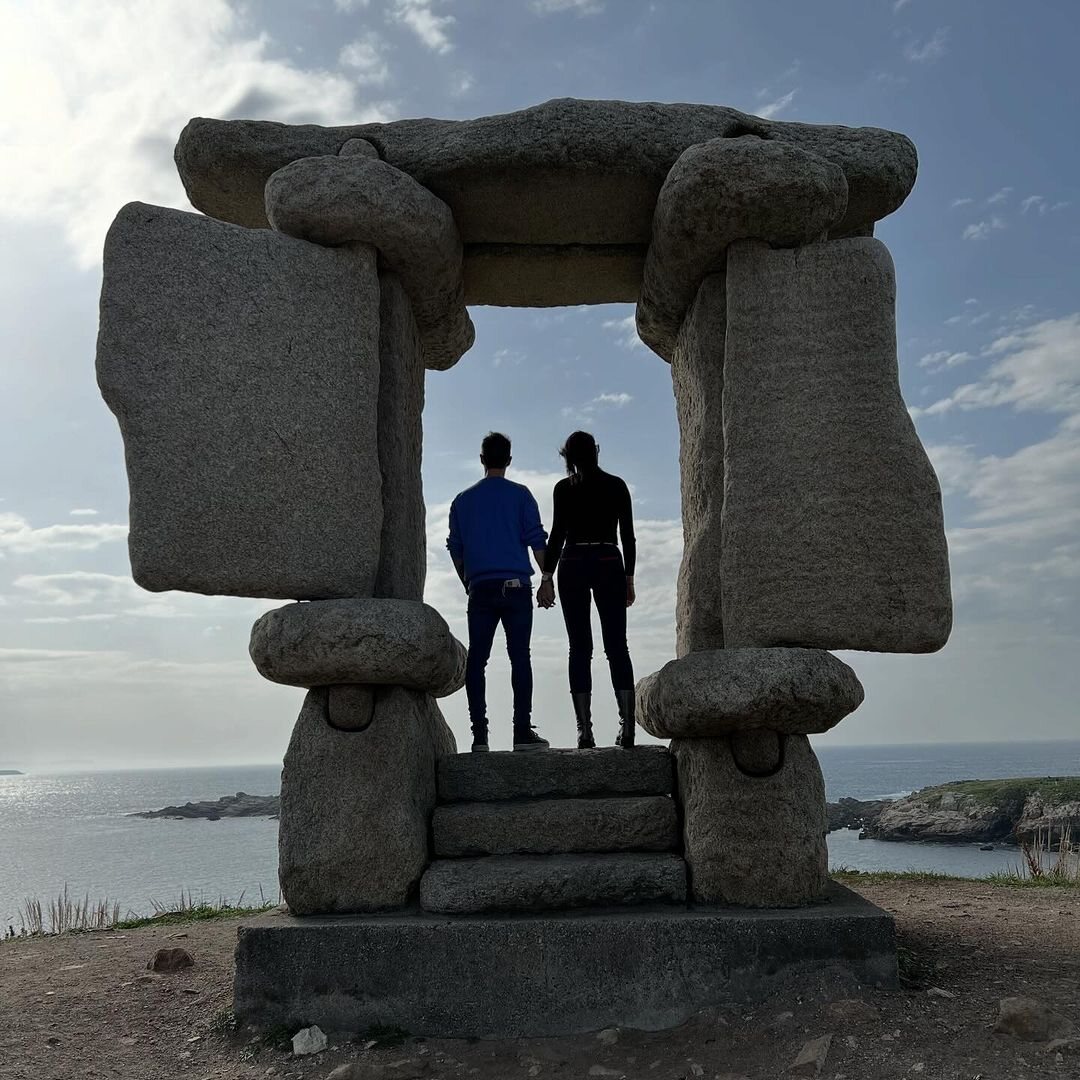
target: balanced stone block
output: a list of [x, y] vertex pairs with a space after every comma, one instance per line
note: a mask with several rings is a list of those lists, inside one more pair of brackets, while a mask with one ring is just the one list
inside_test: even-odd
[[378, 563], [382, 516], [377, 444], [379, 293], [372, 249], [330, 250], [277, 234], [240, 228], [181, 211], [133, 203], [121, 210], [106, 237], [97, 368], [102, 395], [119, 420], [125, 446], [130, 493], [130, 555], [134, 579], [145, 589], [280, 598], [371, 595]]
[[268, 680], [286, 685], [312, 687], [347, 683], [354, 684], [397, 685], [427, 692], [437, 697], [452, 694], [463, 686], [466, 650], [451, 633], [443, 617], [431, 607], [418, 601], [383, 599], [352, 600], [344, 599], [291, 604], [264, 614], [252, 627], [249, 651], [256, 668]]
[[439, 860], [432, 863], [421, 879], [421, 906], [428, 912], [459, 915], [498, 912], [520, 912], [659, 903], [683, 903], [686, 896], [686, 867], [680, 855], [623, 853], [595, 855], [500, 856], [472, 859]]
[[658, 196], [636, 319], [640, 338], [660, 356], [670, 361], [682, 321], [705, 274], [723, 263], [725, 250], [736, 240], [753, 238], [777, 247], [794, 247], [822, 237], [844, 217], [848, 197], [847, 182], [840, 166], [796, 146], [748, 135], [738, 138], [718, 138], [688, 148], [673, 165]]
[[826, 812], [824, 784], [818, 762], [805, 735], [780, 736], [776, 754], [769, 748], [766, 736], [673, 739], [670, 747], [676, 759], [680, 800], [683, 806], [685, 855], [689, 868], [691, 896], [695, 902], [734, 904], [753, 907], [792, 907], [819, 899], [827, 886]]
[[422, 414], [425, 398], [425, 370], [419, 334], [407, 294], [395, 274], [380, 274], [380, 369], [378, 438], [383, 497], [383, 522], [379, 566], [374, 591], [375, 597], [422, 601], [426, 576], [426, 518], [421, 470], [423, 435]]
[[853, 238], [782, 251], [748, 241], [731, 245], [727, 263], [727, 319], [723, 386], [724, 484], [721, 566], [724, 641], [726, 646], [795, 646], [916, 653], [937, 650], [947, 641], [951, 625], [950, 579], [939, 484], [900, 394], [896, 359], [894, 270], [887, 248], [872, 238]]
[[658, 672], [639, 681], [637, 688], [637, 722], [649, 733], [661, 739], [719, 736], [762, 728], [785, 734], [825, 733], [861, 705], [865, 692], [853, 669], [826, 651], [794, 648], [749, 649], [733, 648], [698, 651], [668, 663]]
[[694, 650], [723, 648], [721, 551], [724, 469], [724, 448], [722, 419], [724, 338], [726, 330], [726, 287], [723, 273], [705, 276], [680, 332], [672, 358], [671, 370], [680, 435], [680, 477], [684, 544], [676, 591], [676, 654], [680, 657]]
[[364, 244], [376, 247], [386, 265], [398, 275], [409, 298], [419, 330], [426, 367], [442, 370], [451, 367], [473, 345], [474, 328], [465, 306], [462, 267], [462, 242], [449, 207], [414, 179], [384, 161], [361, 155], [304, 157], [275, 172], [266, 183], [267, 217], [274, 228], [291, 236], [329, 246]]
[[319, 688], [308, 693], [285, 756], [282, 778], [279, 841], [279, 876], [284, 898], [293, 914], [360, 912], [397, 908], [412, 900], [428, 859], [428, 824], [436, 800], [435, 781], [437, 759], [455, 752], [455, 740], [432, 697], [396, 687], [377, 690], [372, 723], [362, 731], [338, 731], [329, 724], [327, 691]]
[[838, 999], [874, 986], [892, 990], [898, 984], [893, 918], [846, 888], [831, 884], [824, 903], [793, 910], [664, 907], [486, 917], [393, 914], [328, 919], [277, 917], [264, 925], [241, 927], [236, 953], [235, 1012], [239, 1024], [293, 1031], [310, 1023], [341, 1037], [394, 1027], [428, 1038], [543, 1037], [591, 1032], [611, 1027], [651, 1031], [679, 1026], [704, 1009], [759, 1000], [811, 975], [815, 985]]
[[598, 748], [586, 750], [555, 749], [539, 753], [492, 752], [485, 754], [462, 754], [442, 759], [439, 765], [438, 781], [440, 802], [468, 802], [527, 798], [604, 796], [609, 797], [671, 794], [674, 789], [673, 760], [665, 747], [637, 747], [631, 752], [617, 748]]
[[592, 853], [631, 851], [671, 851], [679, 849], [680, 839], [675, 801], [667, 796], [619, 798], [533, 799], [510, 802], [459, 803], [437, 807], [433, 819], [434, 854], [442, 859], [482, 855]]
[[783, 142], [815, 154], [843, 169], [849, 191], [847, 212], [837, 228], [847, 232], [886, 216], [901, 205], [914, 184], [917, 168], [916, 149], [905, 136], [885, 130], [767, 120], [725, 106], [560, 99], [507, 114], [464, 120], [415, 119], [334, 127], [241, 120], [192, 119], [184, 129], [175, 151], [176, 164], [192, 204], [207, 214], [252, 227], [265, 226], [264, 187], [271, 174], [298, 158], [336, 154], [352, 138], [372, 142], [382, 159], [415, 179], [449, 205], [466, 245], [490, 243], [527, 245], [598, 244], [647, 244], [658, 193], [671, 167], [688, 147], [717, 138], [755, 135], [766, 142]]

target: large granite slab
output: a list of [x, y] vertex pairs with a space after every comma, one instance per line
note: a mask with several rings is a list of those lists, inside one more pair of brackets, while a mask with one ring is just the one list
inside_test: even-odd
[[349, 139], [362, 138], [374, 146], [382, 159], [417, 180], [450, 206], [465, 244], [648, 244], [656, 197], [669, 170], [687, 147], [716, 138], [749, 135], [792, 144], [842, 168], [848, 187], [848, 209], [836, 232], [844, 236], [891, 213], [903, 202], [914, 183], [917, 167], [916, 149], [904, 135], [884, 130], [766, 120], [725, 106], [559, 99], [511, 113], [468, 120], [414, 119], [334, 127], [195, 118], [185, 128], [176, 147], [175, 161], [192, 204], [209, 215], [252, 227], [265, 227], [264, 186], [272, 173], [298, 158], [336, 154]]
[[377, 443], [379, 290], [373, 249], [332, 250], [269, 231], [245, 229], [182, 211], [131, 202], [121, 210], [106, 237], [97, 360], [98, 384], [123, 434], [131, 499], [129, 548], [134, 579], [146, 589], [291, 599], [371, 595], [378, 565], [382, 521], [381, 484]]
[[900, 394], [896, 353], [894, 268], [888, 249], [874, 238], [851, 238], [782, 251], [744, 240], [729, 248], [726, 273], [727, 313], [723, 387], [724, 493], [720, 568], [724, 646], [789, 646], [919, 653], [941, 648], [949, 637], [952, 616], [949, 567], [939, 483]]
[[235, 1014], [241, 1024], [293, 1030], [314, 1023], [330, 1033], [346, 1036], [379, 1027], [401, 1029], [426, 1037], [538, 1037], [589, 1032], [611, 1027], [657, 1030], [677, 1026], [707, 1007], [753, 1001], [803, 984], [847, 997], [865, 985], [892, 988], [898, 985], [894, 925], [891, 916], [844, 888], [833, 885], [822, 904], [791, 910], [629, 908], [612, 912], [549, 913], [535, 916], [459, 917], [405, 914], [327, 919], [282, 917], [268, 925], [241, 929], [236, 953]]
[[613, 798], [531, 799], [508, 802], [455, 803], [435, 808], [432, 825], [435, 857], [454, 858], [482, 855], [588, 853], [631, 851], [674, 851], [680, 848], [680, 831], [675, 801], [667, 795]]
[[607, 854], [512, 855], [477, 858], [437, 860], [428, 867], [420, 881], [420, 904], [425, 911], [449, 914], [478, 914], [496, 912], [542, 912], [564, 909], [661, 903], [682, 903], [686, 898], [686, 865], [680, 855], [648, 853]]
[[440, 763], [438, 777], [440, 802], [504, 800], [519, 798], [657, 795], [669, 794], [675, 789], [672, 758], [665, 747], [642, 746], [631, 750], [607, 747], [584, 750], [557, 749], [527, 753], [509, 751], [480, 754], [460, 754], [445, 758]]

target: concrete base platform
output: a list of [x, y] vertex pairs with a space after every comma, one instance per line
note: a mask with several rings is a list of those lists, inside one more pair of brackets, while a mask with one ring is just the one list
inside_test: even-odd
[[803, 909], [632, 909], [517, 916], [456, 917], [403, 913], [380, 916], [285, 918], [275, 925], [240, 929], [236, 955], [235, 1012], [238, 1021], [264, 1027], [318, 1025], [329, 1033], [361, 1033], [378, 1025], [432, 1037], [546, 1036], [587, 1032], [610, 1026], [655, 1030], [676, 1026], [706, 1006], [756, 998], [796, 979], [835, 980], [840, 989], [857, 984], [891, 987], [898, 981], [893, 918], [848, 890], [834, 885], [824, 903]]

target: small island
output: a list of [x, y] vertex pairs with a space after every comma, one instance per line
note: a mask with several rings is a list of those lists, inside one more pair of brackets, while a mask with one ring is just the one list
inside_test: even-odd
[[256, 817], [278, 818], [281, 798], [277, 795], [261, 796], [238, 792], [210, 801], [189, 802], [180, 806], [168, 806], [158, 810], [139, 812], [127, 816], [150, 818], [219, 820], [223, 818]]
[[0, 776], [21, 776], [25, 774], [18, 770], [10, 769], [0, 769]]

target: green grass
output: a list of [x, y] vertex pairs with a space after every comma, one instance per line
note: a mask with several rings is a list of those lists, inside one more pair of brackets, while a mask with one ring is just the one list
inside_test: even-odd
[[989, 780], [962, 780], [923, 789], [915, 793], [922, 801], [930, 803], [939, 802], [942, 795], [952, 793], [968, 796], [985, 805], [1020, 804], [1031, 794], [1038, 792], [1051, 802], [1063, 802], [1080, 801], [1080, 777], [1032, 777]]
[[1080, 880], [1052, 877], [1027, 877], [1018, 872], [1003, 872], [976, 878], [960, 877], [932, 871], [862, 871], [845, 868], [839, 868], [830, 872], [832, 879], [849, 886], [886, 884], [894, 882], [927, 883], [978, 884], [1008, 887], [1039, 888], [1080, 889]]
[[192, 895], [181, 890], [177, 901], [166, 905], [152, 900], [153, 914], [142, 916], [129, 911], [122, 913], [118, 903], [107, 900], [91, 902], [88, 895], [81, 899], [71, 896], [66, 886], [57, 898], [46, 903], [33, 899], [25, 900], [20, 917], [20, 929], [9, 928], [0, 933], [0, 939], [7, 940], [26, 937], [54, 936], [59, 934], [114, 930], [129, 930], [147, 926], [168, 926], [224, 918], [253, 916], [277, 908], [281, 900], [270, 902], [260, 895], [260, 904], [245, 906], [243, 894], [233, 903], [221, 897], [217, 902], [196, 901]]

